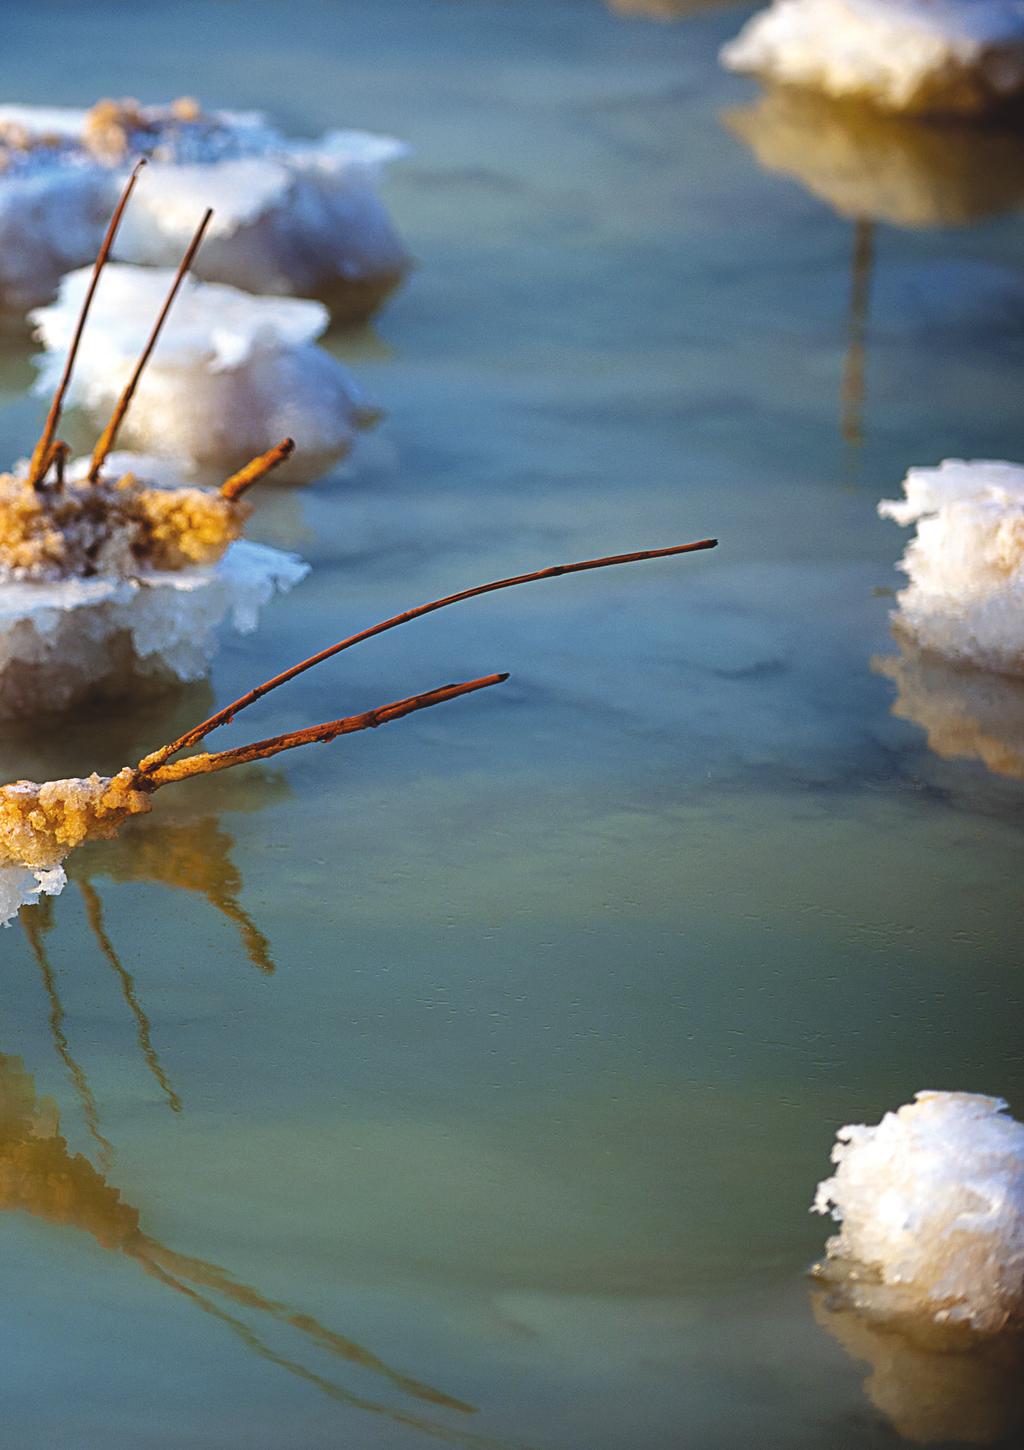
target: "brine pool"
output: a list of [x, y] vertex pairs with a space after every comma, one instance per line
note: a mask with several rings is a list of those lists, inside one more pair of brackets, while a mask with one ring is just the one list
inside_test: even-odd
[[[997, 1093], [1024, 1110], [1020, 1017], [1024, 691], [996, 681], [979, 707], [962, 679], [900, 660], [887, 623], [904, 536], [874, 512], [909, 467], [951, 456], [1024, 458], [1024, 142], [954, 133], [936, 150], [897, 127], [787, 152], [786, 123], [714, 58], [747, 9], [698, 5], [671, 21], [590, 0], [383, 0], [37, 4], [4, 9], [2, 98], [84, 104], [105, 93], [268, 109], [295, 134], [346, 123], [400, 134], [416, 148], [385, 189], [419, 268], [369, 331], [329, 339], [388, 414], [346, 467], [306, 490], [265, 489], [253, 533], [306, 555], [316, 572], [219, 657], [209, 689], [2, 732], [3, 779], [116, 769], [279, 667], [371, 621], [464, 584], [572, 558], [718, 535], [718, 552], [551, 583], [452, 609], [352, 652], [263, 702], [223, 743], [271, 734], [475, 674], [511, 670], [503, 689], [237, 776], [183, 785], [122, 839], [83, 851], [54, 910], [0, 935], [0, 1338], [2, 1442], [19, 1450], [325, 1450], [451, 1444], [547, 1450], [794, 1450], [1015, 1440], [1016, 1390], [985, 1360], [952, 1363], [828, 1314], [804, 1274], [829, 1229], [807, 1210], [839, 1123], [872, 1120], [926, 1086]], [[2, 458], [24, 455], [41, 420], [26, 341], [9, 335], [0, 362]]]

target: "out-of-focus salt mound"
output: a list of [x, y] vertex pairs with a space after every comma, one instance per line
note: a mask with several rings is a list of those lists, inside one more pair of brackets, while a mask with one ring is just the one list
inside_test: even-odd
[[816, 1267], [816, 1275], [834, 1285], [839, 1301], [880, 1320], [907, 1321], [922, 1320], [988, 1334], [1024, 1328], [1024, 1126], [1010, 1117], [1002, 1100], [969, 1093], [919, 1092], [913, 1102], [885, 1115], [877, 1126], [849, 1125], [840, 1129], [831, 1155], [837, 1171], [818, 1185], [812, 1210], [835, 1218], [841, 1231], [826, 1242], [826, 1259]]
[[960, 1327], [917, 1322], [898, 1325], [876, 1323], [834, 1301], [827, 1292], [812, 1295], [814, 1318], [852, 1358], [872, 1366], [864, 1387], [872, 1403], [888, 1418], [901, 1437], [916, 1444], [951, 1443], [988, 1445], [998, 1441], [1006, 1444], [1024, 1429], [1024, 1344], [1018, 1334], [981, 1337]]
[[893, 681], [898, 690], [891, 714], [925, 730], [929, 749], [943, 759], [979, 759], [993, 774], [1024, 781], [1024, 681], [956, 664], [903, 642], [898, 655], [873, 660], [872, 669]]
[[[328, 310], [319, 302], [289, 298], [258, 298], [233, 287], [185, 278], [120, 432], [126, 443], [147, 453], [177, 458], [201, 468], [231, 470], [266, 450], [285, 435], [300, 440], [295, 453], [275, 472], [278, 479], [313, 479], [350, 451], [357, 431], [371, 425], [379, 417], [342, 364], [315, 343], [329, 324]], [[92, 305], [89, 345], [78, 362], [67, 395], [68, 404], [84, 408], [100, 425], [107, 419], [130, 376], [173, 279], [171, 271], [109, 263]], [[85, 267], [63, 278], [57, 302], [30, 314], [44, 348], [36, 390], [49, 395], [57, 385], [93, 271]]]
[[723, 119], [729, 130], [748, 146], [763, 169], [791, 177], [841, 215], [853, 219], [869, 219], [912, 229], [966, 224], [1024, 206], [1024, 142], [1012, 132], [951, 123], [926, 127], [855, 104], [838, 102], [810, 92], [772, 86], [751, 105], [727, 111]]
[[1009, 462], [946, 460], [939, 467], [910, 469], [904, 481], [905, 500], [880, 502], [879, 513], [905, 527], [916, 522], [917, 530], [899, 565], [911, 581], [898, 595], [899, 610], [893, 617], [895, 630], [922, 648], [956, 661], [1011, 674], [1024, 673], [1024, 467]]
[[260, 112], [207, 111], [188, 99], [161, 106], [142, 106], [134, 101], [102, 101], [90, 110], [16, 105], [0, 105], [0, 302], [21, 310], [52, 298], [60, 277], [95, 256], [111, 206], [132, 160], [143, 155], [150, 160], [146, 191], [123, 227], [115, 255], [126, 261], [166, 267], [176, 264], [205, 205], [216, 210], [195, 272], [207, 280], [228, 282], [260, 294], [322, 297], [342, 320], [365, 319], [400, 281], [411, 262], [376, 191], [386, 162], [406, 152], [400, 141], [355, 131], [331, 131], [316, 141], [287, 140]]
[[720, 54], [727, 68], [783, 83], [819, 90], [838, 98], [867, 101], [883, 109], [917, 116], [940, 115], [979, 117], [1006, 105], [1024, 92], [1024, 4], [1019, 0], [776, 0], [753, 17]]

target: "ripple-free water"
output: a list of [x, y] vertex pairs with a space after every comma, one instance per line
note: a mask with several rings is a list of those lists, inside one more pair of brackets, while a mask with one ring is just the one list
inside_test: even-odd
[[[503, 689], [237, 777], [186, 784], [119, 840], [84, 852], [51, 917], [1, 935], [0, 1173], [4, 1439], [10, 1446], [143, 1450], [408, 1450], [431, 1432], [536, 1450], [812, 1450], [892, 1444], [891, 1393], [865, 1394], [869, 1335], [833, 1337], [802, 1276], [827, 1230], [806, 1212], [839, 1123], [876, 1116], [926, 1086], [1024, 1097], [1020, 1033], [1021, 781], [927, 744], [923, 728], [894, 715], [887, 616], [904, 538], [874, 513], [908, 467], [953, 455], [1022, 458], [1024, 222], [1010, 209], [959, 226], [870, 224], [869, 238], [794, 177], [763, 170], [722, 114], [754, 103], [756, 88], [718, 72], [715, 50], [748, 12], [704, 5], [673, 23], [614, 14], [597, 0], [381, 0], [81, 5], [41, 1], [4, 12], [2, 98], [83, 104], [105, 94], [266, 107], [295, 134], [351, 123], [407, 137], [416, 155], [391, 173], [386, 194], [419, 268], [368, 333], [329, 340], [389, 415], [347, 468], [305, 491], [265, 490], [253, 532], [306, 554], [316, 573], [218, 659], [211, 690], [3, 733], [2, 776], [43, 778], [123, 765], [285, 663], [377, 618], [459, 586], [561, 560], [718, 534], [718, 553], [547, 584], [470, 603], [360, 648], [266, 700], [223, 739], [258, 737], [499, 668], [513, 672]], [[0, 364], [2, 457], [28, 452], [42, 409], [27, 397], [28, 346], [8, 337]], [[941, 1409], [926, 1420], [932, 1440], [964, 1438], [963, 1415]], [[921, 165], [946, 217], [956, 177]], [[1024, 733], [1024, 707], [1011, 690], [1003, 728]]]

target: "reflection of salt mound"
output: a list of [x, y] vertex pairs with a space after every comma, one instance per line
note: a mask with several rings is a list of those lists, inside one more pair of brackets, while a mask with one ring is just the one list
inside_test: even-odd
[[900, 567], [909, 575], [910, 585], [898, 595], [900, 608], [894, 619], [899, 630], [908, 634], [919, 647], [981, 667], [1013, 674], [1024, 670], [1024, 467], [1006, 462], [945, 460], [938, 468], [911, 469], [904, 482], [905, 501], [882, 501], [878, 513], [904, 526], [917, 522], [916, 536], [907, 547]]
[[983, 1445], [1006, 1439], [1024, 1423], [1024, 1357], [1018, 1336], [979, 1337], [954, 1328], [932, 1324], [878, 1325], [831, 1302], [826, 1294], [813, 1295], [815, 1320], [855, 1359], [872, 1365], [865, 1387], [873, 1404], [887, 1416], [902, 1438], [920, 1444], [954, 1442]]
[[937, 655], [922, 652], [903, 643], [900, 655], [873, 661], [873, 668], [896, 683], [898, 694], [892, 708], [893, 715], [925, 729], [929, 748], [943, 759], [978, 759], [993, 773], [1024, 781], [1024, 682], [1001, 675], [949, 663]]
[[840, 1233], [827, 1241], [827, 1258], [818, 1271], [837, 1284], [846, 1303], [882, 1317], [930, 1319], [990, 1333], [1024, 1322], [1024, 1126], [1009, 1117], [1001, 1100], [965, 1093], [924, 1092], [873, 1127], [854, 1125], [841, 1128], [832, 1155], [836, 1174], [818, 1185], [813, 1209], [841, 1222]]
[[[328, 313], [321, 303], [290, 298], [256, 298], [235, 288], [185, 279], [121, 431], [125, 441], [144, 450], [228, 471], [289, 435], [301, 440], [296, 454], [278, 470], [278, 477], [310, 478], [350, 451], [355, 432], [377, 417], [343, 366], [315, 343], [328, 324]], [[87, 352], [79, 361], [66, 398], [106, 421], [129, 378], [172, 281], [169, 271], [108, 264], [90, 314], [93, 325]], [[57, 303], [31, 315], [47, 351], [40, 364], [39, 391], [49, 394], [55, 389], [93, 271], [89, 267], [64, 278]]]
[[764, 169], [790, 176], [840, 214], [855, 219], [865, 218], [913, 228], [963, 224], [1024, 205], [1024, 145], [1016, 134], [965, 126], [925, 127], [860, 106], [840, 104], [809, 92], [773, 87], [750, 106], [731, 110], [725, 118], [728, 128], [748, 146]]
[[51, 298], [61, 275], [93, 258], [130, 158], [148, 156], [147, 194], [123, 229], [116, 255], [124, 260], [160, 266], [176, 264], [205, 205], [217, 212], [195, 270], [199, 276], [265, 294], [326, 297], [341, 316], [366, 316], [400, 280], [410, 261], [375, 190], [382, 167], [406, 148], [392, 139], [347, 131], [329, 132], [317, 142], [289, 142], [258, 113], [204, 112], [193, 102], [143, 108], [132, 102], [101, 102], [92, 111], [16, 105], [0, 105], [0, 296], [6, 306], [26, 307]]
[[722, 51], [722, 62], [731, 69], [758, 74], [779, 82], [818, 89], [836, 97], [866, 100], [888, 110], [913, 114], [978, 115], [1001, 105], [1024, 91], [1024, 7], [1019, 0], [775, 0], [768, 9], [757, 14]]

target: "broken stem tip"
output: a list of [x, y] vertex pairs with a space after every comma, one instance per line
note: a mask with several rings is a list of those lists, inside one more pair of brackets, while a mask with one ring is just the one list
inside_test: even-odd
[[253, 459], [224, 482], [219, 490], [222, 497], [229, 502], [235, 503], [256, 483], [291, 456], [295, 447], [294, 439], [286, 438], [274, 447]]

